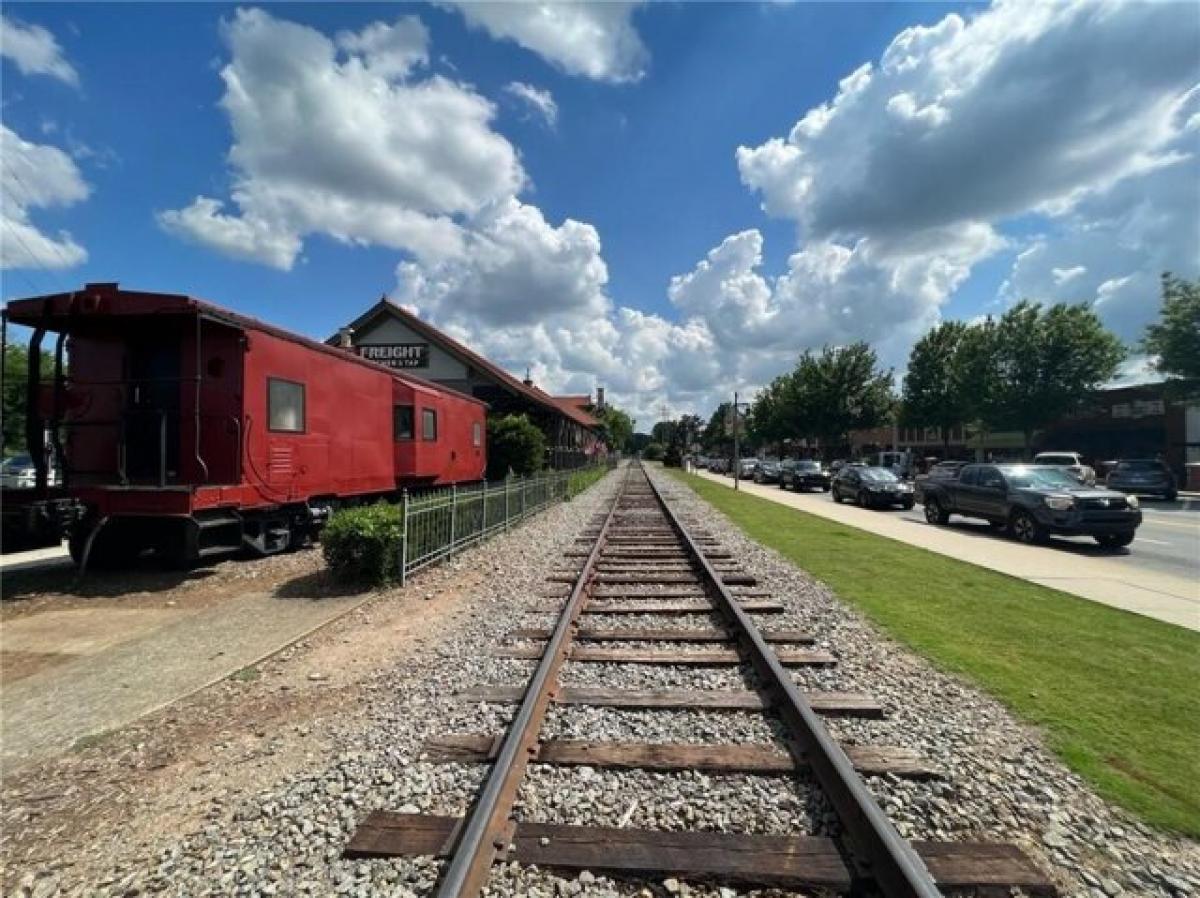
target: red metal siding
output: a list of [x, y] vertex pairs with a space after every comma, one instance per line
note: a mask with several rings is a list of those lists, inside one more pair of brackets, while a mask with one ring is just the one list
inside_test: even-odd
[[[319, 496], [347, 496], [387, 492], [394, 488], [393, 458], [390, 451], [392, 410], [390, 374], [382, 369], [378, 371], [319, 354], [262, 332], [250, 332], [245, 355], [244, 426], [246, 432], [243, 471], [244, 481], [253, 487], [261, 504], [276, 504]], [[268, 377], [302, 384], [305, 389], [305, 425], [302, 434], [268, 430]]]

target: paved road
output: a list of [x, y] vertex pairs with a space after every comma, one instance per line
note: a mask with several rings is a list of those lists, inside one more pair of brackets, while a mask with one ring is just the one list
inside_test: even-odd
[[[760, 485], [743, 482], [742, 487], [749, 493], [904, 542], [1109, 605], [1200, 631], [1200, 504], [1194, 500], [1169, 506], [1151, 501], [1144, 505], [1144, 521], [1133, 544], [1125, 550], [1102, 550], [1092, 539], [1055, 537], [1046, 546], [1025, 546], [990, 530], [986, 524], [955, 518], [945, 528], [925, 524], [920, 506], [909, 512], [868, 510], [834, 503], [828, 494], [784, 492], [775, 485]], [[732, 478], [700, 472], [705, 478], [732, 487]]]

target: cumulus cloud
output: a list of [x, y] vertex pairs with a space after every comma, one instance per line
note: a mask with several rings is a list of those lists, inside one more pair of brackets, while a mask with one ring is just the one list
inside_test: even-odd
[[53, 34], [42, 26], [23, 23], [9, 16], [0, 14], [0, 56], [11, 60], [23, 75], [41, 74], [57, 79], [75, 87], [79, 85], [78, 73], [66, 59], [61, 48]]
[[528, 111], [540, 117], [549, 128], [553, 129], [557, 123], [558, 107], [550, 91], [541, 89], [522, 82], [511, 82], [504, 87], [504, 91], [524, 106]]
[[46, 235], [31, 222], [30, 214], [33, 209], [71, 206], [87, 198], [90, 189], [71, 157], [56, 147], [28, 142], [4, 125], [0, 125], [0, 211], [0, 268], [38, 268], [49, 269], [70, 268], [87, 260], [87, 252], [65, 231], [53, 236]]
[[542, 57], [565, 72], [596, 80], [617, 83], [638, 81], [644, 75], [649, 55], [632, 22], [632, 14], [641, 1], [613, 0], [609, 2], [587, 2], [583, 0], [560, 2], [477, 2], [473, 0], [445, 0], [444, 5], [459, 10], [470, 26], [485, 29], [493, 38], [511, 40]]
[[[1023, 248], [1000, 295], [1090, 300], [1112, 328], [1130, 338], [1157, 307], [1148, 301], [1163, 267], [1200, 273], [1195, 133], [1198, 115], [1200, 19], [1170, 5], [1081, 2], [1032, 5], [1005, 0], [968, 19], [952, 13], [934, 25], [907, 27], [894, 38], [877, 65], [867, 62], [842, 79], [832, 100], [807, 111], [786, 135], [736, 152], [742, 182], [758, 194], [768, 215], [795, 220], [806, 243], [740, 331], [747, 341], [767, 339], [773, 322], [802, 307], [811, 332], [837, 340], [839, 320], [860, 310], [857, 335], [871, 338], [878, 321], [902, 334], [931, 319], [977, 263], [1015, 241], [1003, 233], [1016, 218], [1044, 223], [1044, 234]], [[713, 304], [717, 316], [736, 307], [728, 296]]]
[[427, 33], [419, 21], [407, 16], [393, 24], [375, 23], [357, 33], [339, 33], [336, 43], [315, 29], [275, 18], [259, 9], [242, 9], [223, 28], [232, 59], [220, 73], [226, 88], [221, 104], [229, 116], [235, 139], [230, 151], [232, 209], [226, 212], [221, 200], [201, 195], [187, 208], [160, 212], [159, 221], [168, 231], [236, 257], [290, 269], [309, 234], [323, 233], [344, 242], [383, 245], [433, 259], [459, 253], [463, 247], [461, 220], [517, 193], [527, 180], [513, 145], [490, 127], [496, 108], [471, 88], [440, 76], [411, 81], [414, 71], [428, 61]]

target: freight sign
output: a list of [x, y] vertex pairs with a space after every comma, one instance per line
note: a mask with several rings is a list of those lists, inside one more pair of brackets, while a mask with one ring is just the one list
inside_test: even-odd
[[364, 358], [397, 369], [429, 368], [429, 343], [402, 343], [400, 344], [366, 344], [357, 346], [358, 353]]

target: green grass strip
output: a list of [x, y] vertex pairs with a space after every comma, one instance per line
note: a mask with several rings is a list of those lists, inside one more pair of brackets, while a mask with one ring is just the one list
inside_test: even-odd
[[733, 521], [753, 539], [773, 549], [826, 584], [892, 636], [946, 670], [969, 678], [1025, 719], [1042, 727], [1051, 748], [1102, 795], [1129, 809], [1150, 824], [1200, 838], [1200, 633], [1109, 607], [837, 523], [691, 475], [671, 472]]

